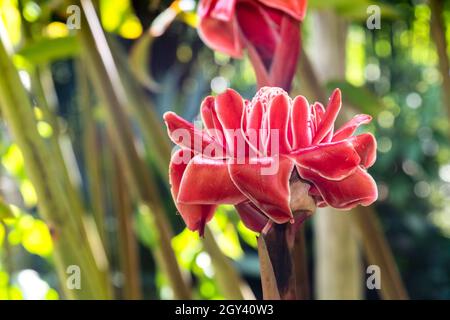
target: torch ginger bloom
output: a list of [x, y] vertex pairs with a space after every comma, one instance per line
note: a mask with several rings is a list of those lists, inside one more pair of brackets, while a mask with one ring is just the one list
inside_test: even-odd
[[333, 92], [326, 109], [318, 102], [310, 106], [304, 96], [297, 96], [293, 101], [284, 90], [274, 87], [262, 87], [252, 101], [244, 100], [238, 93], [230, 89], [216, 97], [209, 96], [202, 102], [201, 113], [204, 129], [198, 128], [170, 111], [164, 115], [170, 138], [182, 148], [173, 154], [170, 165], [170, 179], [172, 195], [177, 207], [189, 229], [203, 233], [204, 226], [212, 217], [218, 204], [234, 204], [243, 221], [250, 229], [260, 232], [269, 220], [279, 224], [293, 222], [294, 216], [290, 206], [291, 195], [290, 180], [293, 175], [298, 175], [306, 187], [305, 194], [313, 199], [318, 206], [329, 206], [346, 211], [358, 205], [368, 206], [377, 199], [377, 188], [373, 179], [365, 170], [374, 164], [376, 157], [376, 140], [370, 132], [352, 136], [358, 127], [371, 121], [371, 117], [367, 115], [357, 115], [338, 130], [334, 131], [334, 124], [341, 106], [341, 92], [337, 89]]
[[247, 48], [248, 53], [255, 70], [259, 87], [266, 85], [282, 87], [288, 91], [294, 75], [300, 49], [300, 24], [306, 13], [306, 0], [201, 0], [198, 9], [198, 14], [200, 18], [200, 23], [198, 28], [200, 36], [206, 44], [214, 50], [227, 54], [235, 58], [242, 58], [243, 48]]

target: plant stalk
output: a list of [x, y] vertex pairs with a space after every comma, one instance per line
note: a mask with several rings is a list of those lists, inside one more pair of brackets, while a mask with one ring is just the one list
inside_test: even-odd
[[77, 32], [83, 44], [84, 60], [87, 64], [89, 73], [96, 91], [104, 103], [107, 113], [107, 127], [114, 142], [115, 151], [124, 170], [127, 181], [130, 187], [140, 200], [149, 207], [155, 221], [158, 244], [155, 249], [155, 256], [160, 269], [167, 277], [177, 299], [191, 299], [191, 293], [187, 282], [180, 269], [171, 245], [172, 231], [164, 211], [160, 193], [154, 182], [153, 176], [139, 155], [134, 142], [133, 132], [125, 110], [127, 102], [125, 91], [120, 79], [113, 57], [109, 48], [94, 7], [91, 1], [87, 0], [77, 1], [82, 7], [85, 19], [82, 20], [82, 28]]
[[[83, 220], [82, 213], [78, 210], [82, 205], [72, 206], [73, 200], [66, 192], [72, 188], [64, 178], [66, 175], [61, 171], [64, 165], [56, 162], [60, 160], [53, 157], [49, 147], [38, 133], [32, 105], [29, 100], [28, 95], [20, 80], [19, 76], [2, 42], [0, 42], [0, 98], [0, 104], [3, 116], [12, 132], [15, 140], [23, 154], [27, 172], [38, 196], [39, 212], [49, 226], [52, 231], [55, 248], [54, 252], [56, 269], [59, 277], [61, 288], [68, 298], [103, 299], [109, 297], [107, 286], [101, 281], [102, 277], [101, 266], [97, 265], [87, 234]], [[66, 268], [71, 265], [76, 265], [80, 267], [81, 275], [81, 281], [83, 286], [81, 290], [71, 290], [66, 284]], [[4, 27], [0, 23], [0, 28]]]
[[261, 280], [264, 300], [289, 300], [306, 299], [309, 295], [308, 291], [309, 287], [306, 266], [305, 251], [299, 230], [307, 217], [311, 216], [316, 209], [314, 200], [308, 194], [309, 186], [299, 179], [298, 175], [293, 175], [290, 184], [290, 190], [291, 194], [290, 205], [295, 219], [295, 223], [278, 224], [269, 222], [263, 230], [258, 238], [258, 252], [260, 263]]

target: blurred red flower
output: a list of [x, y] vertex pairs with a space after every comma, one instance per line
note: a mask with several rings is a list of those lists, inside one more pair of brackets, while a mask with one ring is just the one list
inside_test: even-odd
[[225, 53], [236, 58], [242, 58], [243, 48], [247, 48], [250, 59], [254, 67], [259, 87], [266, 86], [277, 86], [289, 90], [295, 71], [300, 49], [300, 23], [305, 17], [307, 1], [303, 0], [200, 0], [198, 12], [200, 18], [199, 33], [204, 42], [214, 50]]
[[272, 87], [262, 87], [251, 102], [243, 99], [238, 93], [230, 89], [216, 97], [209, 96], [202, 102], [201, 112], [204, 129], [195, 126], [170, 111], [164, 115], [170, 138], [182, 148], [174, 153], [170, 165], [170, 179], [174, 201], [188, 228], [202, 233], [205, 223], [211, 219], [218, 203], [235, 205], [244, 223], [252, 230], [260, 231], [269, 219], [276, 223], [284, 223], [294, 220], [290, 207], [290, 179], [295, 170], [306, 185], [305, 193], [312, 197], [318, 206], [331, 206], [338, 209], [347, 210], [360, 204], [367, 207], [377, 199], [377, 188], [373, 179], [366, 171], [376, 160], [376, 140], [370, 132], [352, 136], [358, 127], [371, 121], [371, 117], [363, 114], [356, 116], [338, 130], [334, 131], [334, 124], [341, 106], [341, 92], [337, 89], [333, 92], [326, 109], [318, 101], [312, 105], [301, 95], [292, 100], [283, 89]]

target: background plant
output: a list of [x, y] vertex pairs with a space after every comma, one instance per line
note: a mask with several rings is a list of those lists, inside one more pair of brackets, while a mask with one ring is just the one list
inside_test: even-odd
[[[201, 99], [208, 94], [221, 92], [227, 85], [249, 98], [255, 93], [255, 76], [248, 60], [233, 60], [204, 46], [196, 32], [193, 6], [181, 12], [159, 38], [148, 37], [147, 31], [155, 18], [171, 5], [172, 1], [94, 1], [108, 46], [100, 47], [114, 58], [116, 74], [105, 68], [105, 51], [99, 51], [99, 39], [89, 34], [93, 25], [83, 20], [81, 30], [67, 30], [67, 3], [60, 1], [2, 0], [0, 6], [2, 44], [0, 52], [0, 104], [2, 112], [1, 145], [0, 262], [0, 297], [7, 299], [34, 298], [171, 298], [175, 296], [202, 298], [248, 298], [261, 297], [255, 235], [241, 224], [231, 207], [223, 206], [208, 229], [204, 241], [186, 230], [171, 201], [166, 176], [170, 146], [162, 129], [162, 113], [171, 109], [189, 120], [196, 117]], [[442, 61], [446, 57], [435, 47], [445, 36], [448, 61], [450, 10], [448, 1], [437, 14], [433, 2], [409, 1], [343, 1], [310, 1], [308, 14], [303, 24], [303, 48], [314, 64], [314, 44], [317, 38], [315, 16], [327, 12], [345, 22], [345, 73], [343, 78], [323, 80], [328, 91], [337, 86], [342, 87], [345, 103], [375, 117], [371, 130], [376, 133], [379, 144], [378, 160], [371, 172], [379, 184], [380, 198], [375, 207], [399, 268], [401, 276], [411, 298], [449, 298], [450, 175], [449, 122], [444, 94], [450, 91], [443, 82]], [[89, 269], [80, 292], [67, 291], [61, 279], [66, 278], [64, 261]], [[367, 6], [371, 4], [380, 4], [383, 13], [380, 31], [366, 29]], [[293, 90], [300, 90], [312, 101], [316, 97], [305, 88], [312, 82], [309, 74], [300, 71]], [[316, 249], [310, 245], [307, 254], [310, 270], [317, 270]], [[160, 238], [158, 223], [172, 230], [173, 240]], [[308, 243], [314, 243], [315, 232], [313, 220], [307, 224], [306, 235]], [[172, 245], [174, 255], [161, 256], [161, 240]], [[168, 272], [163, 264], [175, 258], [180, 266]], [[378, 298], [376, 291], [364, 290], [363, 297]], [[83, 250], [78, 250], [80, 233], [85, 233]], [[443, 26], [431, 21], [436, 14], [443, 18]], [[228, 286], [230, 276], [235, 278], [240, 287]], [[178, 288], [173, 285], [175, 276], [184, 279]], [[47, 186], [52, 192], [52, 197], [46, 197]], [[322, 81], [321, 71], [316, 69], [316, 76]], [[319, 287], [312, 285], [313, 297]]]

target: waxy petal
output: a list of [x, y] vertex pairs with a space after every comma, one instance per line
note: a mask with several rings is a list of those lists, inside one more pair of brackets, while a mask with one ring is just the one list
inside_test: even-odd
[[270, 218], [277, 223], [284, 223], [288, 222], [293, 218], [289, 203], [290, 197], [289, 180], [294, 167], [294, 163], [286, 157], [280, 155], [279, 159], [272, 157], [250, 159], [244, 164], [239, 164], [229, 163], [229, 172], [232, 180], [239, 190], [259, 208], [263, 212]]
[[312, 137], [314, 137], [320, 125], [321, 121], [322, 118], [325, 113], [325, 109], [323, 105], [319, 102], [315, 102], [311, 107], [311, 111], [312, 119], [311, 123], [312, 133]]
[[367, 206], [373, 203], [378, 197], [377, 187], [372, 177], [363, 169], [359, 167], [350, 175], [345, 179], [338, 181], [329, 180], [310, 170], [298, 167], [299, 175], [304, 179], [313, 183], [318, 189], [326, 203], [331, 206], [338, 209], [347, 210], [359, 205]]
[[359, 155], [361, 159], [360, 165], [366, 168], [371, 167], [374, 163], [376, 159], [376, 153], [377, 143], [374, 136], [369, 133], [365, 133], [360, 135], [349, 138], [348, 140], [353, 146], [356, 151]]
[[216, 129], [215, 126], [214, 118], [217, 117], [215, 113], [214, 106], [215, 98], [211, 96], [208, 96], [202, 101], [200, 109], [201, 113], [202, 120], [207, 130], [214, 129]]
[[201, 105], [201, 114], [202, 120], [206, 128], [206, 129], [210, 136], [214, 137], [217, 142], [224, 146], [226, 146], [225, 138], [222, 126], [217, 116], [215, 109], [215, 97], [209, 96], [204, 99]]
[[345, 139], [351, 136], [356, 130], [360, 125], [367, 124], [372, 120], [372, 117], [368, 115], [364, 114], [360, 114], [355, 116], [338, 130], [335, 132], [332, 141], [340, 141]]
[[361, 159], [358, 153], [355, 149], [351, 141], [343, 141], [335, 143], [322, 144], [294, 152], [290, 155], [295, 161], [298, 167], [312, 171], [321, 176], [327, 179], [334, 180], [341, 180], [353, 173], [360, 164]]
[[245, 155], [245, 140], [241, 128], [242, 119], [244, 111], [244, 101], [240, 95], [235, 91], [231, 89], [227, 89], [225, 92], [217, 96], [215, 100], [215, 108], [217, 116], [222, 126], [229, 151], [233, 156], [241, 156]]
[[263, 147], [262, 145], [263, 137], [261, 137], [261, 129], [263, 118], [264, 112], [262, 104], [258, 100], [254, 105], [250, 107], [249, 112], [246, 118], [245, 134], [247, 139], [247, 142], [251, 147], [254, 150], [258, 153], [263, 152]]
[[226, 160], [205, 158], [198, 154], [191, 160], [186, 168], [183, 178], [180, 184], [179, 192], [177, 200], [179, 203], [190, 204], [236, 204], [246, 200], [245, 196], [238, 190], [231, 180], [228, 172], [228, 168]]
[[[266, 147], [267, 155], [275, 155], [271, 153], [278, 151], [278, 153], [283, 154], [290, 152], [291, 148], [288, 139], [288, 133], [290, 110], [289, 101], [289, 97], [285, 94], [279, 94], [273, 98], [269, 106], [268, 115], [268, 120], [269, 136], [268, 143]], [[274, 140], [275, 137], [278, 140]]]
[[288, 14], [298, 21], [302, 21], [305, 17], [307, 5], [307, 0], [258, 0], [265, 5], [282, 11]]
[[301, 42], [300, 41], [300, 23], [288, 15], [284, 15], [281, 20], [279, 40], [278, 40], [276, 49], [273, 55], [272, 62], [270, 69], [270, 77], [271, 85], [280, 87], [288, 91], [291, 89], [291, 85], [297, 69], [297, 65], [299, 58]]
[[312, 140], [310, 123], [311, 119], [310, 110], [309, 104], [306, 98], [302, 96], [297, 96], [294, 100], [292, 109], [291, 114], [291, 125], [293, 134], [292, 149], [295, 150], [300, 148], [304, 148], [310, 146]]
[[256, 232], [261, 232], [269, 220], [253, 203], [249, 201], [246, 201], [239, 204], [235, 205], [235, 207], [242, 221], [246, 227]]
[[212, 49], [229, 55], [235, 58], [242, 58], [243, 48], [243, 44], [237, 22], [234, 16], [228, 20], [218, 19], [207, 15], [201, 19], [198, 28], [198, 33], [203, 42]]
[[234, 14], [236, 2], [238, 0], [200, 0], [198, 8], [198, 14], [200, 18], [204, 18], [208, 16], [219, 20], [226, 21], [230, 21]]
[[255, 1], [238, 1], [236, 11], [236, 17], [241, 31], [247, 44], [249, 44], [255, 48], [264, 64], [266, 69], [269, 70], [278, 42], [278, 36], [268, 12], [268, 10], [274, 10], [269, 8], [263, 7]]
[[332, 128], [336, 119], [338, 114], [341, 107], [341, 93], [339, 89], [335, 89], [329, 101], [326, 111], [321, 120], [319, 126], [315, 129], [317, 130], [313, 138], [312, 144], [320, 143], [327, 135]]
[[[225, 151], [221, 145], [211, 137], [203, 131], [197, 128], [191, 123], [180, 117], [173, 112], [166, 112], [163, 117], [165, 121], [170, 139], [176, 144], [180, 146], [194, 151], [201, 154], [206, 148], [211, 149], [211, 146], [215, 146], [214, 150], [219, 151], [217, 156], [223, 156]], [[210, 155], [215, 157], [215, 154]]]
[[211, 220], [216, 209], [216, 205], [210, 205], [198, 204], [192, 205], [179, 203], [177, 200], [181, 181], [187, 165], [184, 160], [193, 157], [193, 152], [186, 150], [178, 150], [172, 157], [169, 169], [169, 180], [171, 187], [171, 193], [176, 206], [187, 226], [192, 231], [199, 231], [200, 235], [203, 235], [204, 228], [206, 223]]

